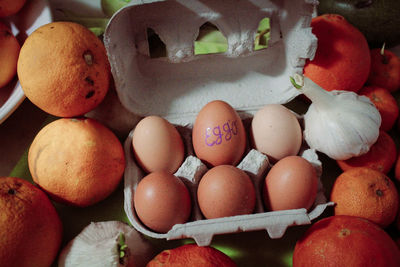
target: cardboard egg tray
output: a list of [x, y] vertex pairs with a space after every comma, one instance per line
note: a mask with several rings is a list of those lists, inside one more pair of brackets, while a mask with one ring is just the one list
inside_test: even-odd
[[[312, 220], [320, 216], [327, 206], [334, 204], [330, 202], [327, 203], [324, 195], [322, 183], [318, 179], [318, 187], [317, 196], [315, 201], [309, 212], [305, 209], [298, 209], [268, 212], [264, 207], [262, 200], [262, 188], [264, 181], [266, 175], [271, 166], [267, 156], [254, 149], [248, 148], [246, 154], [237, 167], [245, 172], [251, 179], [255, 188], [256, 194], [256, 206], [253, 214], [213, 219], [205, 219], [200, 210], [197, 201], [197, 188], [202, 176], [208, 171], [207, 166], [199, 159], [194, 155], [191, 149], [191, 129], [189, 126], [184, 128], [178, 128], [189, 154], [174, 175], [183, 181], [191, 193], [192, 207], [191, 217], [187, 223], [174, 225], [172, 229], [166, 233], [158, 233], [151, 230], [142, 224], [135, 211], [134, 206], [133, 197], [137, 186], [141, 179], [146, 175], [135, 161], [132, 145], [132, 141], [133, 129], [130, 133], [124, 144], [125, 155], [127, 160], [127, 164], [124, 177], [124, 208], [128, 218], [134, 227], [140, 232], [154, 238], [173, 240], [171, 239], [193, 238], [198, 245], [204, 246], [210, 244], [214, 235], [247, 231], [266, 230], [271, 238], [282, 238], [288, 226], [310, 224]], [[313, 149], [308, 149], [303, 147], [300, 152], [299, 155], [308, 160], [315, 168], [319, 179], [322, 173], [322, 165], [316, 153]]]
[[[120, 10], [112, 18], [105, 32], [104, 39], [119, 100], [125, 109], [136, 116], [158, 115], [167, 119], [177, 127], [186, 145], [186, 159], [175, 175], [184, 181], [192, 194], [193, 206], [190, 221], [184, 224], [175, 225], [168, 233], [155, 233], [144, 226], [137, 217], [133, 207], [133, 197], [137, 184], [145, 174], [135, 163], [131, 143], [133, 129], [125, 141], [125, 150], [127, 162], [124, 193], [126, 214], [134, 227], [142, 233], [155, 238], [170, 239], [193, 238], [198, 245], [209, 245], [214, 235], [245, 231], [266, 230], [271, 238], [281, 238], [288, 226], [309, 224], [323, 212], [325, 208], [334, 203], [326, 203], [321, 182], [317, 198], [310, 211], [302, 209], [269, 212], [264, 209], [260, 196], [262, 184], [270, 165], [266, 156], [249, 147], [246, 154], [238, 166], [250, 176], [258, 193], [256, 209], [253, 214], [214, 219], [204, 219], [197, 205], [196, 189], [199, 181], [208, 168], [194, 155], [191, 140], [191, 128], [197, 114], [204, 105], [213, 100], [219, 99], [228, 102], [238, 113], [246, 125], [256, 111], [267, 104], [275, 103], [286, 104], [300, 94], [290, 83], [289, 76], [302, 72], [306, 59], [312, 59], [316, 49], [317, 41], [310, 28], [311, 17], [317, 1], [311, 0], [285, 0], [279, 1], [257, 0], [141, 0], [133, 0], [130, 5]], [[194, 53], [194, 44], [201, 26], [208, 22], [212, 23], [227, 39], [227, 51], [220, 54], [199, 55]], [[254, 43], [259, 22], [266, 17], [270, 19], [270, 38], [266, 49], [254, 51]], [[165, 56], [156, 58], [151, 56], [148, 38], [149, 29], [157, 34], [165, 46]], [[314, 165], [320, 175], [323, 170], [315, 150], [304, 147], [300, 154]]]

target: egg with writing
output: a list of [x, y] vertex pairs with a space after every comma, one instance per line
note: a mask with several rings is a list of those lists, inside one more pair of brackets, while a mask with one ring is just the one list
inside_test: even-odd
[[304, 208], [308, 210], [311, 207], [315, 200], [317, 192], [318, 178], [314, 166], [305, 159], [299, 156], [288, 156], [278, 161], [270, 170], [265, 179], [263, 190], [264, 202], [267, 209], [272, 211]]
[[197, 194], [198, 202], [200, 209], [204, 216], [208, 219], [224, 217], [247, 214], [251, 214], [255, 208], [256, 198], [255, 189], [253, 183], [247, 174], [237, 167], [230, 165], [220, 165], [212, 168], [204, 174], [199, 183]]
[[252, 143], [255, 149], [267, 155], [272, 162], [275, 162], [287, 156], [297, 155], [300, 149], [302, 142], [302, 131], [299, 122], [294, 113], [284, 106], [279, 104], [270, 104], [257, 111], [252, 120], [251, 129]]
[[189, 218], [191, 211], [191, 197], [189, 191], [183, 182], [177, 177], [167, 172], [160, 171], [151, 173], [146, 176], [139, 182], [134, 195], [134, 205], [136, 213], [143, 224], [154, 231], [162, 233], [168, 232], [175, 224], [185, 223]]
[[183, 161], [184, 157], [184, 144], [180, 135], [175, 126], [165, 119], [158, 116], [148, 116], [139, 121], [133, 132], [132, 139], [132, 145], [135, 158], [139, 166], [147, 173], [157, 171], [166, 171], [170, 173], [174, 173], [179, 168]]
[[241, 160], [246, 147], [246, 133], [241, 119], [236, 111], [226, 102], [219, 100], [215, 100], [205, 105], [198, 114], [194, 123], [192, 133], [192, 139], [194, 151], [197, 157], [207, 164], [212, 166], [216, 166], [224, 164], [235, 165]]

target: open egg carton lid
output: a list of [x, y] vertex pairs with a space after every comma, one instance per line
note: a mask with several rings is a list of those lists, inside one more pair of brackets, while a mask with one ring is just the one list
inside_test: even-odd
[[[259, 109], [267, 104], [286, 104], [300, 94], [290, 83], [289, 76], [302, 72], [306, 59], [313, 59], [317, 45], [317, 41], [310, 28], [311, 18], [318, 1], [308, 0], [285, 0], [279, 1], [257, 0], [187, 0], [143, 1], [133, 0], [130, 5], [118, 11], [111, 19], [105, 32], [104, 39], [118, 96], [123, 106], [133, 114], [142, 117], [154, 114], [163, 117], [179, 127], [188, 151], [186, 159], [175, 175], [184, 181], [191, 192], [194, 203], [190, 221], [184, 224], [175, 225], [168, 233], [155, 233], [141, 223], [134, 210], [133, 199], [136, 187], [145, 174], [136, 164], [132, 149], [132, 130], [126, 140], [124, 146], [127, 163], [124, 180], [124, 208], [131, 223], [140, 232], [154, 238], [168, 239], [193, 238], [198, 245], [209, 245], [214, 235], [243, 231], [266, 230], [271, 238], [281, 238], [288, 226], [309, 224], [333, 203], [326, 202], [321, 181], [315, 203], [309, 212], [305, 209], [265, 212], [260, 196], [257, 197], [256, 211], [252, 214], [207, 220], [203, 218], [196, 202], [196, 191], [198, 182], [207, 169], [191, 150], [191, 126], [201, 108], [209, 102], [217, 99], [226, 101], [237, 111], [242, 118], [249, 118]], [[214, 25], [227, 39], [227, 49], [225, 53], [204, 55], [195, 54], [194, 44], [201, 26], [208, 22]], [[253, 149], [249, 149], [242, 161], [237, 167], [249, 174], [259, 195], [261, 183], [270, 165], [266, 156]], [[254, 51], [254, 44], [259, 23], [267, 17], [270, 21], [270, 38], [266, 49]], [[158, 58], [151, 57], [147, 33], [150, 29], [157, 34], [165, 45], [166, 56]], [[317, 168], [319, 176], [323, 170], [315, 150], [304, 148], [300, 155], [306, 158]]]
[[[284, 0], [280, 1], [258, 0], [219, 0], [133, 0], [131, 4], [120, 10], [112, 17], [105, 31], [104, 39], [118, 96], [123, 106], [137, 116], [157, 115], [163, 117], [175, 124], [184, 125], [192, 123], [196, 115], [205, 104], [216, 99], [224, 100], [240, 113], [254, 114], [256, 110], [267, 104], [274, 103], [285, 104], [300, 94], [290, 83], [289, 76], [302, 72], [306, 59], [313, 59], [317, 45], [317, 38], [312, 34], [310, 24], [314, 8], [319, 2], [315, 0]], [[218, 54], [199, 55], [195, 53], [194, 45], [201, 27], [206, 23], [211, 23], [225, 36], [227, 45], [226, 52]], [[254, 45], [260, 21], [269, 18], [270, 28], [268, 45], [267, 49], [255, 50]], [[150, 52], [148, 34], [150, 30], [156, 33], [165, 46], [166, 57], [152, 58]]]

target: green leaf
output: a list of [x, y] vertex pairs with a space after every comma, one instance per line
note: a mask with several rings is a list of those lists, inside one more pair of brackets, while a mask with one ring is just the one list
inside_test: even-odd
[[110, 18], [98, 17], [89, 17], [80, 15], [73, 12], [69, 10], [63, 9], [58, 9], [58, 11], [62, 12], [64, 16], [64, 20], [77, 23], [80, 24], [85, 27], [92, 31], [96, 36], [99, 36], [103, 34], [108, 23], [109, 19]]
[[101, 0], [101, 6], [104, 14], [110, 17], [116, 12], [127, 5], [132, 1], [130, 0]]
[[254, 50], [258, 50], [267, 48], [268, 46], [268, 42], [270, 38], [270, 22], [269, 18], [265, 18], [260, 21], [259, 26], [257, 30], [257, 34], [255, 38]]
[[222, 53], [226, 52], [228, 47], [227, 40], [223, 34], [213, 25], [209, 24], [210, 25], [203, 25], [200, 29], [199, 35], [197, 39], [194, 44], [194, 51], [195, 55], [213, 54], [218, 53]]

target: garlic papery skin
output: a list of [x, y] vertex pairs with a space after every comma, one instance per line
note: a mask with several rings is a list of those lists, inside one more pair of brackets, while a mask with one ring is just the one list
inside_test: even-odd
[[[144, 267], [155, 255], [154, 250], [151, 243], [145, 239], [142, 235], [129, 225], [118, 221], [105, 221], [103, 222], [92, 222], [87, 226], [73, 239], [63, 248], [60, 254], [58, 262], [58, 267], [78, 267], [82, 266], [99, 267]], [[122, 233], [124, 237], [124, 242], [126, 247], [122, 258], [119, 249], [120, 237]]]
[[298, 89], [312, 101], [304, 117], [304, 130], [303, 134], [306, 142], [310, 147], [325, 154], [329, 157], [335, 160], [344, 160], [365, 154], [376, 141], [379, 135], [379, 130], [381, 122], [381, 117], [379, 112], [373, 103], [365, 96], [361, 96], [353, 92], [347, 91], [326, 91], [307, 77], [296, 74], [294, 79]]

